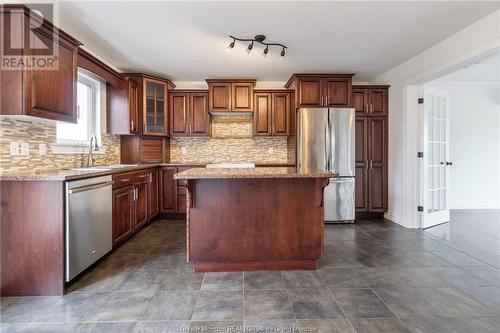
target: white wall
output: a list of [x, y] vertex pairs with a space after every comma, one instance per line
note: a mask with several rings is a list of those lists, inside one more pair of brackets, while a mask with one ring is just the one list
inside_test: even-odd
[[472, 82], [454, 83], [437, 83], [432, 82], [428, 85], [448, 92], [450, 99], [450, 160], [454, 162], [450, 170], [450, 209], [500, 209], [500, 83], [476, 83]]
[[418, 136], [419, 124], [417, 120], [419, 111], [415, 98], [418, 92], [418, 84], [431, 80], [454, 70], [466, 63], [500, 48], [500, 9], [436, 45], [376, 78], [373, 83], [390, 84], [389, 101], [389, 210], [385, 217], [397, 223], [410, 228], [420, 228], [420, 220], [415, 208], [419, 204], [418, 180], [418, 162], [416, 155], [419, 148]]

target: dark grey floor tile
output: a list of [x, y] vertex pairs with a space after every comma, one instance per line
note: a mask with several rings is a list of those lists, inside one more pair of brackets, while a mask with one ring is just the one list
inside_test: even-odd
[[426, 268], [420, 267], [412, 267], [410, 268], [391, 268], [395, 276], [402, 280], [411, 287], [436, 287], [434, 288], [443, 287], [449, 287], [449, 284], [442, 280], [438, 277], [429, 272]]
[[159, 253], [152, 253], [152, 254], [144, 256], [144, 261], [136, 268], [141, 269], [191, 269], [193, 264], [186, 262], [186, 255], [182, 253], [165, 254]]
[[115, 251], [116, 254], [151, 254], [154, 248], [155, 249], [160, 243], [160, 241], [153, 242], [139, 241], [132, 240], [125, 243], [117, 249]]
[[325, 289], [326, 285], [320, 277], [316, 271], [283, 271], [282, 275], [285, 285], [287, 289]]
[[15, 301], [21, 298], [17, 297], [0, 297], [0, 309], [11, 304]]
[[338, 319], [328, 320], [322, 319], [324, 320], [297, 320], [297, 322], [301, 332], [329, 333], [355, 333], [353, 328], [347, 319]]
[[272, 320], [266, 319], [262, 319], [258, 320], [244, 320], [244, 332], [298, 332], [298, 325], [296, 321], [292, 319], [289, 320], [285, 319], [276, 319]]
[[337, 253], [332, 249], [329, 249], [325, 244], [325, 250], [323, 259], [319, 261], [318, 267], [322, 268], [325, 267], [351, 267], [351, 264], [339, 254]]
[[184, 333], [189, 331], [190, 321], [181, 321], [175, 320], [177, 321], [148, 322], [138, 322], [134, 328], [133, 333]]
[[340, 268], [338, 267], [332, 268], [322, 268], [318, 270], [318, 273], [325, 282], [329, 288], [367, 288], [368, 286], [359, 273], [355, 271], [351, 268]]
[[452, 250], [451, 248], [439, 242], [439, 241], [427, 238], [423, 238], [423, 239], [416, 241], [413, 242], [424, 249], [424, 250], [432, 252], [444, 252]]
[[288, 290], [288, 295], [296, 319], [332, 319], [345, 318], [341, 310], [328, 291], [308, 290]]
[[60, 298], [62, 299], [54, 305], [49, 307], [50, 311], [43, 317], [36, 320], [39, 322], [84, 322], [98, 309], [108, 300], [111, 294], [109, 293], [73, 293]]
[[165, 255], [172, 254], [185, 254], [186, 252], [186, 246], [182, 244], [161, 244], [153, 248], [153, 249], [150, 254], [167, 254]]
[[448, 267], [453, 265], [451, 263], [436, 255], [430, 252], [424, 251], [420, 251], [418, 252], [411, 252], [404, 254], [407, 256], [415, 263], [415, 266], [424, 267]]
[[163, 291], [163, 290], [155, 293], [140, 317], [140, 321], [157, 320], [190, 320], [198, 297], [198, 291], [177, 290]]
[[393, 271], [388, 268], [382, 267], [366, 267], [362, 268], [355, 268], [355, 270], [371, 288], [406, 288], [410, 286], [401, 278], [395, 275]]
[[165, 278], [163, 283], [160, 288], [163, 290], [199, 290], [202, 284], [205, 273], [198, 273], [188, 270], [166, 270], [165, 273]]
[[43, 321], [47, 316], [51, 314], [53, 308], [54, 308], [62, 302], [62, 297], [33, 297], [25, 297], [19, 298], [4, 307], [0, 311], [1, 323], [30, 323]]
[[418, 265], [405, 255], [401, 254], [397, 248], [389, 252], [391, 253], [378, 254], [374, 254], [374, 259], [380, 266], [387, 267], [413, 267]]
[[243, 272], [209, 272], [211, 273], [206, 273], [203, 282], [201, 289], [204, 290], [243, 290]]
[[151, 269], [153, 270], [136, 270], [131, 273], [116, 289], [118, 291], [158, 291], [168, 275], [168, 270]]
[[348, 318], [391, 318], [395, 316], [391, 311], [377, 296], [371, 289], [333, 289], [332, 294], [339, 305]]
[[464, 270], [459, 267], [430, 267], [425, 269], [429, 271], [429, 272], [451, 285], [456, 287], [461, 286], [488, 286], [488, 283], [479, 278], [472, 274]]
[[489, 333], [498, 333], [500, 330], [500, 319], [497, 317], [465, 318], [441, 318], [419, 317], [412, 318], [401, 319], [409, 329], [414, 333], [427, 333], [431, 332], [442, 333]]
[[454, 288], [411, 288], [409, 289], [374, 289], [377, 294], [394, 312], [400, 318], [405, 318], [418, 316], [439, 317], [449, 318], [452, 317], [463, 317], [486, 316], [493, 314], [482, 305], [468, 297]]
[[84, 323], [80, 326], [78, 328], [75, 333], [119, 333], [132, 332], [135, 326], [136, 326], [136, 322], [116, 322], [114, 323], [111, 322], [107, 323]]
[[398, 319], [351, 319], [351, 323], [355, 329], [357, 333], [388, 333], [386, 332], [395, 333], [412, 333], [405, 325], [405, 324]]
[[500, 287], [461, 287], [458, 289], [474, 300], [481, 304], [485, 306], [492, 312], [500, 316]]
[[485, 266], [466, 266], [460, 267], [469, 272], [480, 278], [484, 281], [488, 283], [489, 286], [493, 286], [500, 287], [500, 269], [497, 269], [491, 266]]
[[244, 300], [244, 320], [265, 319], [293, 319], [294, 315], [288, 298], [287, 291], [283, 290], [261, 290], [250, 290], [245, 291]]
[[461, 252], [455, 251], [447, 251], [445, 252], [434, 252], [434, 255], [435, 254], [456, 266], [481, 266], [485, 264], [485, 263], [465, 254]]
[[[243, 321], [192, 321], [188, 331], [197, 333], [204, 332], [243, 332]], [[182, 331], [185, 332], [187, 331]]]
[[238, 291], [234, 290], [235, 291], [201, 291], [196, 307], [192, 316], [192, 320], [243, 320], [243, 290]]
[[59, 333], [72, 333], [76, 332], [80, 324], [76, 323], [68, 324], [70, 323], [58, 324], [10, 324], [0, 323], [0, 332], [5, 333]]
[[131, 274], [131, 270], [115, 270], [103, 269], [98, 266], [75, 280], [68, 288], [68, 292], [108, 292], [113, 291]]
[[125, 271], [126, 270], [134, 270], [140, 264], [143, 262], [147, 255], [141, 254], [123, 254], [116, 252], [111, 254], [102, 261], [98, 266], [100, 269], [119, 270]]
[[264, 271], [262, 272], [244, 272], [244, 289], [286, 289], [280, 272], [276, 271], [268, 272], [270, 271]]
[[154, 294], [153, 292], [113, 292], [105, 303], [94, 312], [88, 319], [88, 321], [110, 321], [123, 322], [136, 321], [144, 310], [145, 310]]

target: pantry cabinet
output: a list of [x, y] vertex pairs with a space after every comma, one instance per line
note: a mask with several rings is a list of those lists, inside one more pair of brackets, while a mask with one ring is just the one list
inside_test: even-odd
[[388, 86], [354, 86], [352, 90], [352, 107], [355, 108], [356, 114], [360, 116], [387, 116], [388, 112]]
[[295, 90], [295, 101], [297, 108], [312, 107], [350, 107], [352, 95], [352, 78], [353, 74], [294, 74], [285, 85], [286, 88]]

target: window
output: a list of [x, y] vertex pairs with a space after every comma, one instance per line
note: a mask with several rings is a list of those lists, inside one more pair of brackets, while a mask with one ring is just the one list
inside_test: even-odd
[[101, 82], [87, 74], [79, 70], [78, 74], [77, 91], [77, 123], [57, 123], [57, 145], [65, 145], [82, 146], [87, 145], [91, 136], [94, 135], [100, 140], [101, 89]]

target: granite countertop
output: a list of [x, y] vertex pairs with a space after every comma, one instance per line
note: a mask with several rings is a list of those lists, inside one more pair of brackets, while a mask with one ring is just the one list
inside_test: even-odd
[[[157, 164], [147, 164], [125, 165], [108, 169], [102, 169], [108, 166], [98, 166], [91, 170], [75, 170], [69, 169], [53, 170], [31, 171], [17, 171], [0, 173], [0, 181], [67, 181], [94, 177], [114, 174], [162, 166], [197, 167], [204, 167], [206, 164], [185, 163], [187, 164], [179, 163], [161, 163]], [[277, 169], [275, 166], [273, 169]]]
[[338, 173], [325, 172], [311, 173], [300, 173], [296, 171], [296, 168], [292, 167], [258, 167], [254, 168], [216, 168], [210, 169], [200, 168], [187, 170], [174, 175], [174, 179], [222, 179], [245, 178], [333, 178], [338, 177]]

